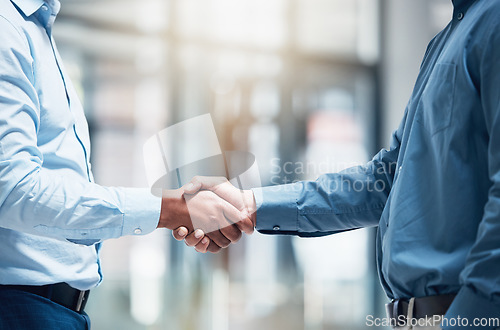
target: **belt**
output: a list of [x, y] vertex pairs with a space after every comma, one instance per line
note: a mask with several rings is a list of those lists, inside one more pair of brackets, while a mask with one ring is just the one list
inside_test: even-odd
[[82, 313], [87, 302], [90, 291], [91, 290], [83, 291], [73, 288], [66, 283], [59, 283], [41, 286], [21, 285], [0, 285], [0, 289], [10, 290], [17, 290], [31, 293], [48, 299], [54, 302], [78, 313]]
[[[444, 315], [447, 311], [457, 294], [447, 294], [445, 295], [441, 295], [422, 297], [414, 299], [413, 313], [413, 318], [417, 319], [431, 317], [434, 315]], [[394, 299], [386, 305], [387, 316], [391, 319], [391, 324], [394, 324], [398, 326], [405, 326], [407, 314], [408, 316], [409, 299]]]

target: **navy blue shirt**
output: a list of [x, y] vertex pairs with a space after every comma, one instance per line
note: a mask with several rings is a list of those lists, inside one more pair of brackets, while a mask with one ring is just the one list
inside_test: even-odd
[[390, 150], [381, 150], [367, 165], [348, 169], [340, 173], [323, 175], [317, 180], [253, 190], [257, 203], [257, 229], [263, 233], [317, 236], [358, 228], [378, 225], [377, 247], [379, 274], [386, 293], [391, 298], [408, 298], [450, 293], [459, 293], [445, 317], [467, 317], [470, 322], [479, 317], [500, 317], [500, 0], [455, 0], [452, 20], [429, 44], [416, 83], [399, 128], [394, 133]]

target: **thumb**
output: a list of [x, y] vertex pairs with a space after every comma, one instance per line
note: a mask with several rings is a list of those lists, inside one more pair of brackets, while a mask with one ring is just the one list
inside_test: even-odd
[[194, 194], [198, 192], [201, 188], [202, 186], [200, 182], [195, 182], [191, 181], [183, 187], [183, 190], [185, 194]]
[[185, 194], [194, 194], [201, 190], [213, 190], [219, 185], [228, 181], [225, 177], [195, 176], [191, 180], [188, 184], [186, 184], [183, 188]]
[[252, 234], [254, 230], [254, 226], [252, 220], [247, 216], [240, 211], [228, 202], [224, 201], [222, 202], [223, 208], [223, 212], [226, 218], [227, 219], [238, 227], [240, 231], [242, 231], [248, 234]]

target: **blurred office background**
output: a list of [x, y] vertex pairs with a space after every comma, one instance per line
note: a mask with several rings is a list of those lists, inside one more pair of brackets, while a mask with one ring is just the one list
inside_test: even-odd
[[[96, 181], [102, 185], [147, 187], [141, 148], [147, 138], [171, 124], [206, 113], [211, 113], [222, 149], [250, 151], [256, 156], [264, 186], [313, 178], [321, 174], [364, 162], [382, 147], [387, 147], [390, 134], [401, 118], [428, 41], [446, 24], [451, 15], [451, 0], [70, 0], [64, 0], [54, 33], [65, 64], [81, 94], [90, 124], [92, 139], [92, 163]], [[255, 330], [291, 330], [364, 329], [367, 315], [384, 316], [383, 304], [387, 301], [378, 283], [374, 254], [375, 227], [318, 239], [303, 239], [255, 234], [216, 255], [201, 255], [172, 239], [169, 231], [158, 231], [145, 237], [128, 237], [105, 242], [101, 255], [105, 280], [92, 294], [88, 309], [93, 321], [93, 329]]]

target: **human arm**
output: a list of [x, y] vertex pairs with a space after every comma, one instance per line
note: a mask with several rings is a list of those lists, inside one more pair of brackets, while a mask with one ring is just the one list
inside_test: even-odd
[[[59, 95], [65, 100], [63, 88], [49, 97], [39, 86], [42, 77], [36, 74], [46, 63], [42, 60], [34, 60], [32, 53], [39, 45], [31, 45], [24, 33], [0, 15], [0, 110], [0, 227], [35, 235], [39, 235], [80, 244], [90, 245], [106, 239], [132, 234], [139, 235], [153, 231], [159, 224], [160, 214], [162, 220], [170, 213], [178, 210], [177, 204], [185, 204], [184, 199], [155, 198], [147, 189], [104, 187], [93, 183], [87, 175], [86, 150], [78, 136], [79, 130], [86, 126], [73, 115], [71, 107], [66, 107], [66, 102], [50, 102]], [[159, 226], [167, 226], [171, 221], [162, 221]], [[183, 219], [186, 223], [192, 220], [187, 214]], [[174, 191], [165, 191], [166, 196], [171, 195]], [[198, 199], [190, 203], [195, 206]], [[168, 206], [162, 207], [168, 199]], [[54, 84], [61, 82], [55, 79]]]
[[[132, 234], [145, 234], [155, 229], [159, 218], [160, 210], [160, 199], [154, 197], [145, 189], [113, 188], [102, 187], [91, 182], [77, 170], [78, 165], [62, 159], [61, 164], [66, 161], [63, 168], [44, 168], [45, 159], [38, 140], [42, 116], [39, 93], [36, 87], [37, 83], [34, 72], [37, 65], [31, 55], [31, 49], [26, 37], [4, 18], [0, 17], [1, 42], [0, 47], [0, 226], [4, 228], [89, 245], [104, 239]], [[73, 133], [71, 125], [67, 132]]]
[[[500, 25], [494, 13], [490, 18], [488, 33], [483, 36], [478, 36], [477, 49], [479, 60], [470, 63], [470, 72], [481, 99], [482, 109], [488, 134], [488, 147], [487, 151], [488, 165], [488, 173], [491, 184], [488, 193], [488, 198], [484, 208], [483, 216], [479, 224], [476, 240], [469, 253], [463, 270], [460, 275], [461, 288], [445, 316], [446, 319], [466, 318], [471, 325], [475, 318], [494, 319], [500, 320], [500, 187], [500, 60]], [[447, 327], [443, 322], [444, 329], [455, 329], [449, 323]], [[487, 26], [488, 22], [485, 18], [483, 25]], [[493, 325], [483, 329], [494, 329]], [[469, 327], [460, 327], [461, 330]], [[498, 10], [492, 12], [498, 13]]]
[[[252, 213], [257, 230], [267, 234], [290, 234], [302, 236], [321, 236], [352, 229], [378, 224], [381, 212], [391, 188], [399, 152], [400, 138], [406, 119], [406, 115], [399, 128], [394, 134], [390, 150], [382, 150], [365, 166], [354, 167], [338, 173], [328, 174], [322, 176], [315, 181], [305, 181], [292, 184], [253, 189], [252, 191], [239, 191], [223, 178], [197, 177], [193, 178], [191, 187], [186, 187], [186, 193], [194, 193], [200, 189], [209, 189], [232, 203], [237, 203], [237, 209], [252, 204], [247, 213]], [[242, 203], [240, 196], [252, 196], [243, 198]]]

